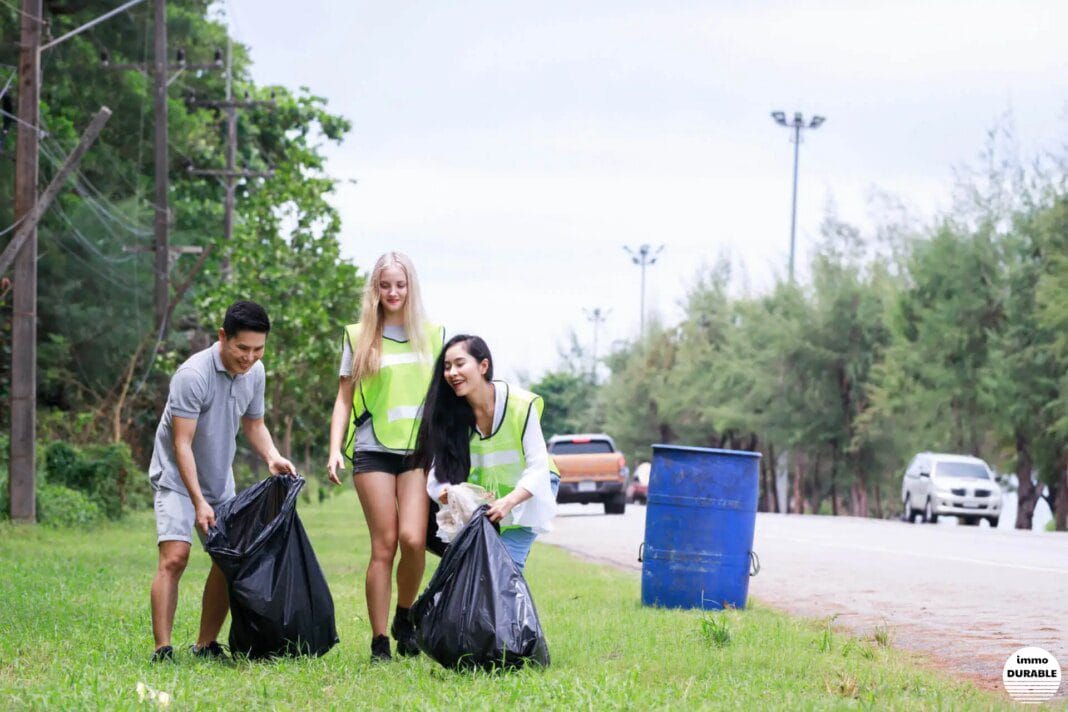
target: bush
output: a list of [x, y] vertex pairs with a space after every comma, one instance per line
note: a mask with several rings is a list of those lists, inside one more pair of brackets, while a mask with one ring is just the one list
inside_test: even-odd
[[84, 493], [109, 519], [119, 519], [127, 509], [136, 510], [151, 506], [152, 496], [151, 487], [145, 475], [139, 471], [126, 444], [90, 445], [81, 450], [66, 442], [58, 441], [49, 444], [45, 451], [45, 470], [48, 483]]
[[86, 457], [98, 471], [97, 476], [113, 480], [117, 491], [118, 501], [123, 512], [142, 510], [153, 506], [154, 493], [146, 473], [137, 466], [128, 445], [124, 443], [86, 446], [83, 451]]
[[265, 467], [259, 472], [255, 471], [244, 458], [236, 459], [233, 465], [233, 470], [235, 482], [235, 492], [239, 492], [259, 482], [268, 474]]
[[61, 485], [45, 483], [38, 487], [36, 495], [37, 518], [39, 522], [48, 526], [59, 527], [92, 528], [102, 520], [103, 514], [97, 504], [84, 493]]
[[5, 433], [0, 433], [0, 520], [4, 520], [9, 519], [9, 503], [8, 468], [9, 446], [9, 436]]
[[0, 467], [0, 521], [10, 519], [10, 514], [9, 496], [8, 473], [6, 467]]

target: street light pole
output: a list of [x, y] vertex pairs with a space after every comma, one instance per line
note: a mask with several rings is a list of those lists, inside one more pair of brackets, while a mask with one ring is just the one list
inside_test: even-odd
[[641, 267], [640, 326], [640, 336], [644, 338], [645, 304], [645, 279], [646, 267], [655, 263], [658, 256], [664, 248], [662, 244], [657, 247], [654, 252], [649, 244], [641, 244], [636, 252], [629, 247], [624, 246], [624, 250], [631, 255], [632, 262]]
[[789, 281], [794, 282], [795, 247], [796, 243], [796, 220], [799, 148], [802, 129], [816, 129], [825, 121], [825, 117], [817, 115], [806, 125], [801, 112], [795, 112], [793, 119], [788, 121], [784, 112], [776, 111], [770, 115], [779, 125], [793, 129], [794, 154], [793, 175], [791, 221], [789, 265]]
[[596, 381], [596, 376], [598, 345], [598, 334], [600, 325], [606, 321], [607, 317], [611, 310], [603, 310], [599, 307], [590, 310], [584, 309], [588, 321], [592, 322], [593, 326], [593, 342], [591, 366], [591, 380]]

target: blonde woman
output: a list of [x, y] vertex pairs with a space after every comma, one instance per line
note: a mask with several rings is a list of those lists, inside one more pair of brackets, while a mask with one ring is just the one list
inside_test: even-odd
[[407, 614], [418, 593], [424, 569], [428, 502], [425, 473], [411, 465], [410, 458], [435, 360], [443, 345], [443, 329], [426, 321], [414, 266], [407, 256], [392, 251], [379, 258], [365, 286], [360, 321], [345, 328], [338, 392], [331, 421], [328, 469], [330, 481], [338, 485], [346, 456], [353, 462], [353, 480], [371, 535], [371, 557], [367, 568], [365, 588], [372, 633], [372, 661], [391, 660], [390, 644], [386, 632], [391, 596], [393, 564], [399, 544], [400, 560], [397, 572], [397, 605], [391, 629], [400, 655], [418, 655], [414, 634]]

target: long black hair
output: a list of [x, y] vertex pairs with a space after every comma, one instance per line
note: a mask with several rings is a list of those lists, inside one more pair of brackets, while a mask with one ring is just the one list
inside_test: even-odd
[[466, 399], [456, 394], [444, 376], [446, 352], [454, 345], [462, 343], [469, 355], [479, 363], [486, 359], [490, 364], [484, 378], [491, 382], [493, 375], [493, 362], [489, 348], [483, 339], [474, 335], [460, 334], [449, 339], [436, 360], [431, 381], [424, 403], [422, 417], [412, 458], [413, 467], [428, 470], [433, 465], [437, 481], [456, 485], [466, 481], [470, 470], [470, 436], [475, 424], [474, 411]]

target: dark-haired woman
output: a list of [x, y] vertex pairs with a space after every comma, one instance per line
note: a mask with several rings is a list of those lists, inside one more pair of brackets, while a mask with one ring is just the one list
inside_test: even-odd
[[502, 381], [494, 381], [492, 357], [486, 343], [477, 336], [457, 335], [447, 342], [437, 360], [427, 395], [413, 459], [415, 465], [428, 471], [427, 492], [434, 500], [446, 503], [450, 485], [466, 482], [479, 484], [497, 497], [486, 514], [492, 521], [500, 523], [502, 540], [518, 567], [522, 570], [536, 535], [549, 531], [556, 512], [555, 496], [559, 485], [559, 474], [547, 451], [540, 424], [543, 401], [539, 396]]

